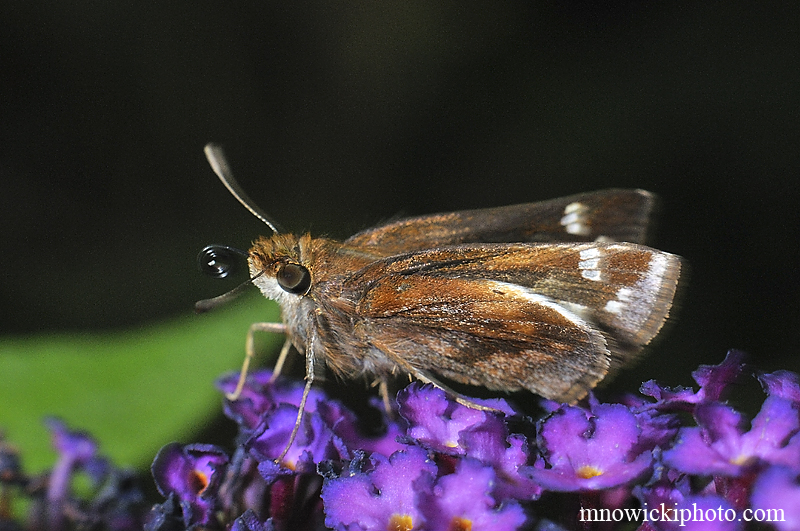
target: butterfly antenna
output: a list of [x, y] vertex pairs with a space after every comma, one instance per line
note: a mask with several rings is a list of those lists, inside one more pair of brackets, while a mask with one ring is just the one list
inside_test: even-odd
[[249, 198], [235, 179], [222, 149], [218, 144], [210, 143], [204, 147], [204, 152], [211, 167], [214, 172], [229, 191], [236, 199], [256, 217], [264, 223], [276, 234], [280, 233], [275, 222], [274, 222]]
[[240, 296], [253, 282], [255, 280], [265, 272], [263, 270], [257, 274], [233, 289], [221, 295], [209, 299], [205, 299], [195, 302], [195, 311], [197, 314], [208, 312], [233, 300]]

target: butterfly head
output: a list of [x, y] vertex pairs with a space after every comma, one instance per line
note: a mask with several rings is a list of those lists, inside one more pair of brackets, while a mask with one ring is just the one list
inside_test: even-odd
[[289, 234], [275, 234], [269, 237], [263, 237], [255, 241], [249, 253], [248, 262], [253, 281], [266, 297], [282, 303], [288, 299], [306, 295], [312, 286], [312, 272], [309, 266], [311, 239], [309, 235], [299, 237]]

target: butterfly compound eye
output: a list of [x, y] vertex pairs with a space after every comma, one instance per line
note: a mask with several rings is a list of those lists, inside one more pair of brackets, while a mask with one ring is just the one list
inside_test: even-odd
[[298, 264], [289, 263], [282, 266], [278, 271], [276, 276], [278, 284], [281, 288], [289, 293], [296, 294], [303, 294], [307, 292], [311, 284], [311, 276], [309, 270], [303, 266]]

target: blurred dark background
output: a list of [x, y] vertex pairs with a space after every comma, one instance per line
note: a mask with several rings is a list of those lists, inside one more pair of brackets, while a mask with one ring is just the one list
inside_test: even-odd
[[316, 2], [44, 2], [32, 0], [0, 5], [0, 227], [3, 250], [0, 320], [3, 335], [134, 327], [191, 310], [194, 301], [230, 289], [197, 273], [194, 256], [208, 242], [244, 246], [266, 229], [230, 197], [208, 168], [201, 150], [208, 140], [221, 143], [247, 193], [287, 229], [343, 237], [393, 216], [525, 202], [607, 187], [640, 187], [658, 193], [663, 207], [652, 245], [685, 256], [693, 270], [678, 321], [632, 379], [660, 377], [673, 368], [685, 376], [699, 363], [717, 363], [729, 347], [744, 348], [763, 369], [800, 368], [795, 337], [800, 319], [798, 191], [800, 162], [800, 4], [743, 2]]

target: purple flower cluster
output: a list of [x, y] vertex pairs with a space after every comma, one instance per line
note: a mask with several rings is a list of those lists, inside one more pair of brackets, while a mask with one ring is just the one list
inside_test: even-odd
[[[766, 529], [800, 529], [800, 385], [797, 374], [781, 371], [757, 376], [767, 396], [749, 427], [743, 415], [724, 402], [726, 392], [746, 372], [741, 354], [732, 351], [721, 365], [700, 367], [693, 375], [700, 389], [668, 388], [651, 381], [641, 387], [642, 396], [627, 396], [618, 403], [601, 403], [591, 396], [577, 406], [543, 401], [544, 414], [536, 421], [517, 412], [504, 400], [478, 401], [486, 410], [465, 407], [435, 387], [413, 383], [399, 393], [394, 414], [384, 414], [385, 433], [378, 437], [363, 436], [353, 413], [315, 388], [312, 392], [295, 441], [279, 463], [297, 416], [303, 384], [272, 378], [267, 371], [251, 375], [239, 401], [225, 403], [225, 413], [239, 424], [240, 433], [232, 455], [210, 445], [167, 445], [152, 465], [156, 484], [167, 501], [152, 510], [146, 529], [224, 529], [260, 531], [294, 529], [433, 531], [537, 529], [541, 530], [637, 528], [642, 531], [677, 529], [748, 529], [747, 520], [761, 520]], [[231, 391], [236, 381], [231, 376], [220, 381], [222, 391]]]
[[[260, 372], [250, 375], [240, 399], [224, 403], [225, 412], [240, 428], [233, 451], [206, 444], [167, 444], [151, 465], [156, 486], [166, 500], [148, 511], [131, 473], [117, 469], [99, 454], [95, 441], [55, 420], [47, 422], [59, 460], [50, 471], [34, 477], [23, 474], [18, 454], [0, 439], [0, 529], [88, 529], [168, 531], [189, 529], [247, 531], [318, 530], [464, 531], [529, 529], [543, 531], [575, 529], [700, 530], [800, 529], [800, 377], [787, 371], [755, 375], [767, 397], [750, 421], [725, 398], [750, 373], [738, 352], [730, 352], [721, 365], [701, 367], [692, 374], [699, 388], [669, 388], [652, 381], [643, 384], [638, 395], [628, 395], [614, 403], [601, 403], [592, 395], [575, 406], [542, 401], [538, 420], [524, 415], [504, 400], [474, 400], [485, 409], [466, 407], [435, 387], [413, 383], [399, 392], [391, 413], [372, 403], [385, 428], [380, 436], [364, 436], [355, 414], [317, 388], [312, 390], [293, 445], [285, 451], [296, 422], [304, 385]], [[27, 498], [28, 518], [21, 524], [14, 517], [15, 498]], [[221, 391], [233, 391], [235, 376], [219, 381]]]
[[[25, 475], [19, 455], [10, 445], [0, 440], [0, 530], [43, 530], [58, 531], [72, 529], [104, 529], [116, 531], [130, 531], [142, 529], [146, 507], [144, 496], [136, 481], [133, 471], [119, 469], [113, 466], [108, 459], [99, 454], [96, 442], [86, 433], [69, 430], [62, 421], [50, 418], [46, 422], [51, 434], [52, 444], [58, 455], [56, 465], [49, 471], [36, 476]], [[28, 500], [28, 515], [24, 524], [17, 523], [11, 511], [14, 496]], [[74, 485], [84, 477], [87, 489], [76, 489]]]

